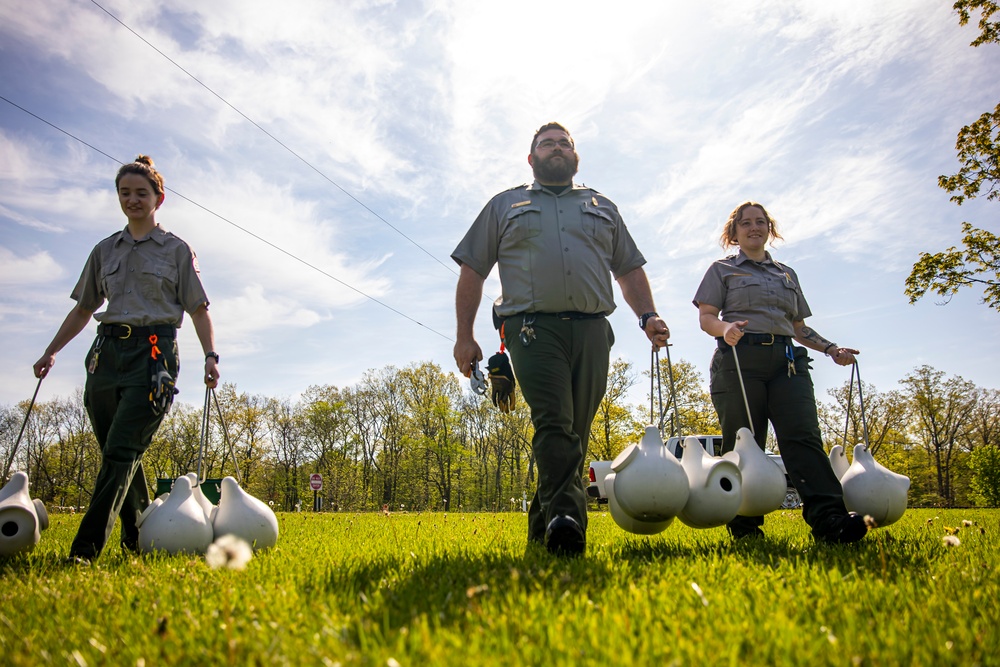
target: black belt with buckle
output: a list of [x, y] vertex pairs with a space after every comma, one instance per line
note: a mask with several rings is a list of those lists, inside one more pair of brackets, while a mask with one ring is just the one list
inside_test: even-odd
[[[793, 337], [784, 335], [780, 335], [756, 333], [745, 333], [736, 345], [785, 346], [789, 344], [793, 341]], [[725, 349], [731, 346], [721, 337], [716, 337], [719, 349]]]
[[[553, 315], [559, 319], [566, 320], [581, 320], [598, 319], [606, 317], [606, 313], [602, 312], [598, 313], [587, 313], [575, 311], [563, 311], [565, 312], [550, 313]], [[539, 313], [544, 315], [549, 313]]]
[[171, 325], [133, 326], [126, 324], [100, 324], [98, 327], [98, 335], [106, 338], [121, 339], [147, 337], [151, 335], [155, 335], [162, 337], [172, 338], [176, 336], [176, 328]]

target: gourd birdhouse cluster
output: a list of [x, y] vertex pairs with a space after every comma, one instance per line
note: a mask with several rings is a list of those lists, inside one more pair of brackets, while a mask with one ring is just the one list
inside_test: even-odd
[[144, 552], [161, 550], [171, 554], [184, 553], [203, 554], [214, 540], [225, 535], [233, 535], [244, 540], [256, 550], [276, 545], [279, 530], [276, 516], [268, 505], [244, 491], [233, 477], [227, 477], [222, 480], [221, 493], [218, 506], [213, 505], [202, 493], [195, 472], [177, 478], [170, 493], [158, 497], [139, 517], [139, 549]]

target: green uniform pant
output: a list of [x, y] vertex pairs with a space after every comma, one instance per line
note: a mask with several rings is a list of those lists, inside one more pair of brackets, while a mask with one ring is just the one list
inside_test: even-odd
[[[149, 503], [148, 490], [141, 460], [163, 418], [163, 414], [154, 414], [149, 400], [151, 379], [150, 355], [151, 346], [147, 339], [104, 339], [102, 343], [99, 338], [95, 343], [99, 352], [94, 373], [88, 371], [84, 397], [84, 403], [102, 454], [102, 459], [91, 500], [70, 550], [72, 556], [94, 558], [100, 554], [111, 534], [117, 517], [122, 516], [122, 548], [135, 550], [139, 541], [136, 520]], [[175, 339], [159, 336], [158, 346], [168, 366], [176, 377], [177, 353]], [[92, 365], [96, 347], [92, 347], [87, 356], [88, 367]]]
[[564, 515], [573, 517], [585, 531], [587, 524], [587, 499], [582, 476], [592, 422], [606, 391], [610, 351], [614, 341], [612, 329], [606, 318], [586, 319], [561, 319], [555, 315], [538, 313], [533, 326], [535, 338], [525, 347], [518, 337], [524, 316], [508, 317], [505, 323], [505, 344], [509, 350], [515, 375], [530, 411], [533, 425], [532, 452], [537, 465], [538, 481], [528, 512], [528, 541], [543, 542], [547, 525], [555, 517]]
[[[753, 416], [753, 431], [758, 444], [764, 448], [768, 421], [773, 425], [778, 447], [788, 475], [803, 502], [803, 518], [817, 536], [832, 530], [831, 522], [848, 513], [843, 502], [842, 488], [833, 470], [822, 443], [812, 381], [809, 372], [810, 359], [805, 348], [793, 346], [795, 373], [790, 375], [785, 345], [738, 345], [737, 350], [750, 412]], [[724, 453], [734, 448], [737, 429], [749, 426], [732, 349], [727, 346], [716, 350], [711, 363], [711, 396], [722, 427]], [[763, 517], [738, 517], [727, 526], [733, 535], [738, 536], [756, 531], [763, 523]]]

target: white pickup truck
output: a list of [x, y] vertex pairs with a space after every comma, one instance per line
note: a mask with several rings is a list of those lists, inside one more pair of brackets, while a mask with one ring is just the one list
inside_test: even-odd
[[[590, 498], [594, 498], [599, 505], [608, 503], [605, 485], [605, 477], [611, 473], [611, 461], [591, 461], [589, 468], [589, 486], [586, 492]], [[790, 480], [780, 455], [774, 454], [768, 454], [769, 458], [776, 463], [785, 475], [787, 488], [785, 501], [780, 505], [784, 509], [791, 509], [798, 508], [801, 504], [800, 498]], [[722, 435], [694, 435], [710, 455], [717, 456], [721, 454], [722, 442]], [[665, 446], [680, 460], [683, 450], [680, 440], [676, 436], [668, 439]]]

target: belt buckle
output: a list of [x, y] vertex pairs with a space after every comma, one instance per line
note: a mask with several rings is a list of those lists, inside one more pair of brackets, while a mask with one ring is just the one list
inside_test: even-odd
[[132, 331], [132, 327], [127, 324], [120, 324], [119, 326], [127, 328], [127, 333], [116, 338], [123, 339], [127, 339], [131, 337]]
[[773, 333], [769, 333], [770, 337], [771, 337], [770, 341], [759, 343], [764, 346], [769, 346], [773, 345], [775, 341], [775, 337]]

